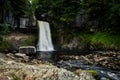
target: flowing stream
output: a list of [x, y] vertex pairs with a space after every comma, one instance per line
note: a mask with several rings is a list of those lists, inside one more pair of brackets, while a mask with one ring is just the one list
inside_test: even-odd
[[95, 80], [120, 80], [120, 71], [115, 71], [105, 68], [92, 65], [85, 64], [84, 62], [81, 62], [81, 60], [65, 60], [67, 61], [63, 61], [57, 62], [57, 64], [58, 66], [66, 69], [70, 67], [74, 69], [74, 68], [78, 69], [87, 70], [96, 70], [99, 77], [99, 78]]
[[[113, 67], [109, 68], [111, 67], [107, 67], [100, 65], [102, 66], [98, 65], [90, 64], [85, 60], [82, 58], [83, 56], [86, 57], [86, 55], [88, 59], [89, 59], [88, 55], [89, 57], [92, 53], [92, 57], [90, 58], [94, 58], [93, 54], [94, 55], [97, 55], [99, 59], [100, 58], [104, 55], [105, 58], [105, 55], [108, 56], [108, 52], [110, 57], [111, 57], [110, 55], [117, 55], [120, 53], [118, 52], [115, 53], [113, 52], [110, 53], [109, 51], [107, 52], [101, 52], [100, 54], [100, 51], [91, 52], [91, 54], [89, 53], [90, 54], [83, 52], [76, 51], [78, 52], [74, 51], [67, 52], [69, 51], [65, 52], [67, 51], [63, 51], [61, 52], [57, 52], [55, 53], [59, 54], [58, 59], [57, 57], [56, 65], [61, 68], [64, 68], [73, 72], [76, 70], [80, 69], [85, 70], [91, 70], [95, 71], [98, 76], [94, 78], [96, 78], [96, 80], [120, 80], [120, 70], [118, 68], [114, 69], [111, 68]], [[109, 57], [105, 60], [104, 58], [104, 62], [105, 61], [108, 60]], [[111, 65], [116, 67], [118, 65]]]

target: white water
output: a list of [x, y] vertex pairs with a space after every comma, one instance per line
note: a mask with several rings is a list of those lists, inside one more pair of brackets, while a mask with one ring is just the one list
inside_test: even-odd
[[37, 51], [54, 51], [54, 49], [51, 38], [51, 34], [50, 30], [49, 23], [44, 21], [38, 21], [39, 31], [39, 37], [37, 47]]

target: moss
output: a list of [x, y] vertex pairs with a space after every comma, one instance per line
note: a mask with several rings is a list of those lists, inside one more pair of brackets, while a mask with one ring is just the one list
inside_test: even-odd
[[87, 46], [92, 46], [92, 49], [105, 49], [103, 50], [107, 49], [111, 49], [118, 50], [120, 49], [120, 36], [119, 35], [115, 35], [104, 32], [96, 32], [92, 34], [85, 33], [81, 33], [77, 36], [81, 39], [81, 41], [84, 47]]
[[10, 48], [10, 44], [3, 38], [5, 37], [0, 37], [0, 52], [2, 52]]
[[[78, 69], [78, 70], [74, 71], [74, 74], [75, 74], [79, 76], [81, 75], [81, 73], [85, 73], [86, 75], [91, 75], [93, 78], [98, 78], [98, 74], [96, 70], [81, 70], [81, 69]], [[89, 80], [93, 80], [93, 79], [89, 79]], [[88, 80], [88, 79], [87, 80]]]
[[108, 77], [106, 80], [110, 80]]
[[26, 46], [29, 45], [34, 46], [37, 40], [37, 37], [36, 36], [32, 36], [28, 38], [22, 40], [23, 43], [22, 46]]
[[97, 71], [95, 70], [85, 70], [90, 73], [95, 77], [99, 76], [98, 75]]
[[91, 39], [92, 35], [91, 34], [81, 33], [80, 33], [78, 37], [81, 39], [83, 46], [86, 46], [90, 41], [91, 43]]
[[7, 35], [9, 32], [9, 27], [7, 23], [5, 22], [4, 22], [2, 27], [1, 34], [3, 35]]
[[0, 51], [2, 52], [10, 48], [10, 44], [6, 41], [2, 41], [4, 42], [0, 43]]
[[103, 32], [104, 33], [100, 32], [98, 32], [94, 34], [91, 40], [91, 44], [96, 45], [97, 43], [98, 47], [100, 45], [102, 45], [102, 48], [108, 48], [108, 49], [112, 48], [113, 49], [120, 48], [120, 37], [118, 35], [114, 35]]
[[11, 75], [13, 79], [14, 80], [20, 80], [20, 78], [14, 74], [11, 74]]

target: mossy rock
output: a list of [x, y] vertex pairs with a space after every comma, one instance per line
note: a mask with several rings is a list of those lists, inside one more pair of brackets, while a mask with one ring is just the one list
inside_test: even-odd
[[[93, 73], [91, 73], [86, 70], [83, 70], [79, 69], [74, 72], [74, 73], [79, 76], [82, 77], [84, 77], [85, 80], [95, 80], [93, 75], [91, 74]], [[87, 75], [87, 76], [86, 77], [86, 75]]]
[[95, 70], [85, 70], [90, 73], [95, 77], [99, 76], [98, 75], [98, 72]]

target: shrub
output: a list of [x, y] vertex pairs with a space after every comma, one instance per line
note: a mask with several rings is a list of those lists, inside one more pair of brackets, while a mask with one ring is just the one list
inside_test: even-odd
[[82, 43], [84, 47], [88, 46], [89, 48], [91, 45], [92, 49], [98, 49], [96, 50], [101, 49], [105, 49], [103, 50], [108, 49], [114, 49], [119, 50], [120, 46], [120, 39], [119, 35], [115, 35], [104, 32], [96, 32], [92, 34], [82, 33], [80, 34], [79, 37], [80, 38]]
[[9, 27], [7, 23], [5, 21], [2, 27], [1, 34], [3, 35], [7, 35], [9, 32]]
[[1, 41], [0, 44], [0, 51], [2, 52], [10, 48], [10, 44], [6, 41]]
[[35, 45], [37, 38], [38, 37], [32, 36], [30, 37], [25, 39], [24, 38], [22, 42], [24, 43], [21, 45], [25, 46], [30, 45], [32, 46]]

